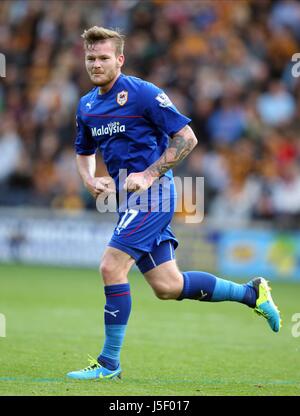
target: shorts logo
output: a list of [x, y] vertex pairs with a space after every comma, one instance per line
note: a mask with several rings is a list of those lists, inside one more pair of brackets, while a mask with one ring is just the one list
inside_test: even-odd
[[86, 107], [89, 107], [87, 108], [91, 109], [93, 101], [89, 101], [91, 102], [86, 103]]
[[124, 106], [126, 103], [128, 99], [128, 91], [124, 90], [123, 90], [117, 94], [117, 102], [120, 106]]

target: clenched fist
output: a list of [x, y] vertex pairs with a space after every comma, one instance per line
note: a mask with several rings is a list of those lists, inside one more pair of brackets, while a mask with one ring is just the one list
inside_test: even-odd
[[117, 192], [115, 190], [115, 185], [113, 179], [110, 177], [97, 177], [89, 179], [85, 183], [86, 187], [92, 195], [96, 198], [101, 194], [105, 194], [107, 194], [106, 195]]
[[124, 186], [124, 190], [126, 190], [129, 192], [134, 192], [141, 193], [148, 189], [153, 183], [155, 179], [151, 176], [145, 173], [145, 172], [142, 172], [138, 173], [130, 173], [126, 179]]

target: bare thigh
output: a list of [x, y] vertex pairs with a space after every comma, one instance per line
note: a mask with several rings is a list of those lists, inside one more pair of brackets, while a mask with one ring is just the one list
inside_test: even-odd
[[152, 288], [157, 297], [161, 299], [177, 299], [182, 292], [183, 286], [183, 277], [181, 273], [176, 264], [176, 260], [171, 260], [166, 262], [165, 262], [145, 273], [144, 276], [146, 280]]

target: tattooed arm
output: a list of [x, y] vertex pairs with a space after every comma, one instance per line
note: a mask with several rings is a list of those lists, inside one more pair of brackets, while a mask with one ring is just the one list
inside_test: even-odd
[[158, 178], [170, 169], [174, 167], [190, 153], [197, 143], [197, 139], [192, 129], [187, 125], [177, 133], [173, 137], [170, 142], [169, 146], [158, 160], [147, 168], [144, 172], [147, 176]]
[[128, 191], [136, 191], [141, 192], [149, 188], [155, 180], [175, 166], [189, 154], [197, 144], [197, 139], [192, 129], [187, 125], [178, 132], [172, 138], [168, 147], [158, 160], [148, 167], [144, 172], [136, 173], [131, 173], [126, 180], [125, 187]]

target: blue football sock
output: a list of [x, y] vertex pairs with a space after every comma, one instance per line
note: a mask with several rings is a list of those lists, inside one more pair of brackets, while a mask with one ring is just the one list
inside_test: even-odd
[[223, 301], [235, 301], [246, 304], [251, 307], [255, 307], [257, 296], [256, 290], [251, 285], [243, 284], [238, 284], [231, 281], [219, 278], [207, 272], [195, 271], [183, 272], [184, 285], [182, 293], [177, 300], [187, 299], [191, 299], [214, 302]]
[[127, 324], [131, 309], [131, 302], [130, 287], [129, 282], [125, 284], [121, 284], [105, 286], [106, 304], [104, 309], [105, 331], [105, 342], [101, 353], [98, 357], [98, 362], [105, 367], [111, 370], [115, 370], [118, 366], [120, 361], [120, 354], [126, 330]]

